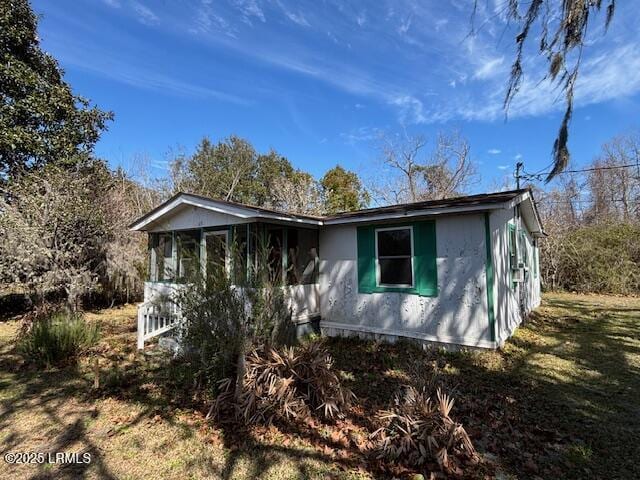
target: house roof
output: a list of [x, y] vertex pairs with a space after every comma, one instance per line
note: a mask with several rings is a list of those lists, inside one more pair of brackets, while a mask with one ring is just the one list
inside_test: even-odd
[[129, 225], [131, 230], [147, 230], [150, 225], [172, 211], [185, 205], [190, 205], [246, 219], [258, 219], [275, 220], [316, 226], [389, 220], [410, 217], [483, 211], [502, 208], [509, 208], [523, 203], [522, 213], [532, 233], [544, 235], [541, 221], [530, 189], [521, 189], [508, 191], [473, 195], [444, 199], [400, 204], [340, 213], [327, 216], [316, 216], [287, 213], [265, 208], [228, 201], [214, 199], [194, 194], [180, 192]]
[[275, 220], [316, 225], [322, 225], [322, 217], [318, 217], [280, 212], [275, 210], [223, 200], [218, 200], [203, 196], [189, 193], [179, 192], [141, 217], [132, 222], [128, 228], [132, 230], [138, 230], [142, 231], [146, 230], [149, 225], [173, 211], [184, 206], [192, 206], [230, 215], [245, 219], [264, 219]]
[[489, 205], [511, 201], [528, 190], [523, 189], [501, 192], [487, 193], [436, 200], [432, 200], [408, 203], [404, 203], [349, 212], [343, 212], [333, 215], [325, 217], [325, 220], [343, 219], [357, 217], [366, 217], [374, 215], [386, 214], [390, 213], [395, 214], [403, 214], [408, 212], [451, 207], [465, 207], [469, 208], [479, 206], [485, 207]]

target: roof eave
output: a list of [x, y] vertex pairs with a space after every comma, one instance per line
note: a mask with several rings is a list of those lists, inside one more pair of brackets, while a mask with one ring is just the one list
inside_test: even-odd
[[470, 206], [455, 206], [449, 207], [431, 208], [419, 210], [409, 210], [402, 212], [397, 212], [375, 215], [349, 216], [351, 217], [329, 219], [324, 221], [324, 225], [334, 225], [391, 220], [408, 218], [452, 214], [480, 212], [505, 208], [505, 202], [501, 203], [489, 203]]
[[237, 217], [245, 220], [260, 219], [266, 219], [280, 221], [289, 223], [313, 225], [317, 226], [322, 225], [322, 221], [319, 219], [308, 218], [294, 215], [285, 215], [252, 208], [247, 206], [241, 206], [233, 204], [224, 204], [211, 199], [183, 193], [178, 193], [142, 217], [131, 223], [128, 227], [130, 231], [144, 231], [148, 230], [146, 227], [152, 224], [160, 218], [175, 209], [185, 205], [192, 206]]

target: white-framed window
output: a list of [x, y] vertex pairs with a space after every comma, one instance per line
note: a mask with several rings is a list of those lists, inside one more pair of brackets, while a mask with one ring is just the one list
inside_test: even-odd
[[413, 232], [413, 226], [399, 227], [379, 228], [375, 230], [376, 270], [376, 280], [377, 286], [383, 287], [410, 288], [414, 288], [413, 261], [414, 255]]

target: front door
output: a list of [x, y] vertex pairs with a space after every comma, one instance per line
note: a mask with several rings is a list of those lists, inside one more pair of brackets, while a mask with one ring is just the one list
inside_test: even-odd
[[228, 250], [227, 245], [228, 231], [220, 231], [206, 232], [204, 237], [205, 241], [205, 253], [204, 258], [205, 272], [207, 279], [218, 278], [222, 275], [226, 274], [228, 270]]

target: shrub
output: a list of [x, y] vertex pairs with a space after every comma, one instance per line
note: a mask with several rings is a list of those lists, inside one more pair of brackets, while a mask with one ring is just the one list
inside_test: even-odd
[[[191, 367], [196, 385], [215, 392], [220, 379], [232, 377], [244, 377], [246, 353], [256, 347], [267, 348], [295, 343], [295, 326], [291, 320], [291, 315], [284, 290], [267, 267], [270, 249], [264, 241], [258, 241], [256, 254], [260, 260], [256, 262], [259, 268], [252, 267], [250, 278], [243, 284], [224, 272], [205, 276], [199, 271], [193, 272], [174, 298], [168, 300], [178, 305], [184, 321], [180, 325], [179, 334], [181, 338], [182, 356]], [[244, 265], [239, 245], [231, 244], [228, 254], [232, 265]]]
[[181, 356], [190, 366], [197, 387], [213, 391], [219, 379], [234, 375], [236, 368], [236, 361], [242, 350], [246, 335], [245, 329], [248, 319], [243, 295], [234, 288], [228, 279], [222, 277], [214, 279], [197, 279], [184, 285], [179, 294], [177, 302], [184, 320], [179, 327]]
[[640, 226], [631, 224], [617, 223], [602, 223], [593, 225], [576, 227], [550, 241], [543, 242], [541, 252], [541, 264], [546, 283], [552, 288], [588, 293], [636, 294], [640, 293], [640, 244], [637, 240], [640, 235]]
[[26, 359], [42, 365], [62, 364], [76, 360], [79, 355], [96, 343], [99, 337], [99, 330], [98, 325], [86, 322], [81, 315], [62, 312], [57, 312], [44, 319], [35, 321], [29, 330], [22, 335], [19, 341], [19, 349]]
[[375, 452], [377, 458], [400, 463], [407, 467], [419, 468], [431, 463], [436, 463], [441, 470], [448, 474], [460, 473], [461, 466], [471, 462], [477, 463], [479, 458], [468, 435], [462, 426], [451, 419], [449, 415], [454, 403], [453, 399], [438, 389], [436, 403], [424, 393], [409, 385], [403, 394], [396, 395], [393, 408], [387, 411], [382, 411], [378, 417], [386, 424], [371, 435], [376, 445]]
[[341, 383], [338, 375], [333, 366], [333, 361], [329, 353], [321, 342], [310, 342], [297, 347], [257, 349], [247, 354], [245, 373], [238, 396], [234, 398], [234, 381], [228, 378], [222, 382], [223, 393], [219, 395], [214, 407], [218, 412], [226, 405], [234, 405], [237, 416], [247, 424], [270, 423], [275, 419], [285, 419], [306, 417], [316, 412], [326, 419], [342, 415], [342, 411], [349, 406], [354, 394]]

